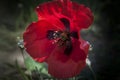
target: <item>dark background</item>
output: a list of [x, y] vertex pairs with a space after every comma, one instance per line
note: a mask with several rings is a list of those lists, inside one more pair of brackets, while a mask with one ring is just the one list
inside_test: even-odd
[[[118, 0], [72, 0], [79, 3], [84, 4], [89, 7], [90, 7], [94, 15], [94, 22], [88, 30], [85, 30], [81, 31], [81, 36], [86, 40], [90, 42], [92, 46], [92, 50], [89, 53], [89, 58], [91, 61], [91, 65], [97, 77], [97, 80], [120, 80], [120, 51], [119, 53], [120, 47], [120, 8], [120, 1]], [[13, 80], [9, 75], [10, 74], [5, 72], [11, 71], [9, 70], [12, 68], [8, 68], [6, 65], [6, 63], [14, 64], [14, 60], [16, 59], [20, 60], [22, 59], [19, 59], [20, 52], [17, 46], [17, 37], [22, 37], [22, 34], [27, 25], [33, 21], [37, 21], [37, 17], [34, 11], [34, 10], [38, 4], [48, 1], [52, 1], [50, 0], [0, 0], [0, 80]], [[13, 76], [16, 78], [15, 80], [19, 80], [19, 76]], [[84, 74], [88, 77], [89, 73]], [[6, 77], [6, 76], [8, 77], [3, 79], [3, 77]], [[87, 80], [91, 80], [93, 79], [89, 79]], [[10, 70], [12, 71], [15, 69]]]

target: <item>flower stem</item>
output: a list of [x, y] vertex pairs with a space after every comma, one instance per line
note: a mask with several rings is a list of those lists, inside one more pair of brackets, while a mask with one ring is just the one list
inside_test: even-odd
[[88, 65], [89, 68], [92, 73], [94, 80], [97, 80], [96, 77], [95, 73], [90, 65]]

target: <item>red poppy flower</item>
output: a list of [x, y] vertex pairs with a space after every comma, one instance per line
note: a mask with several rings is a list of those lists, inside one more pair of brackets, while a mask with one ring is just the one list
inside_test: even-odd
[[87, 28], [91, 25], [93, 21], [93, 17], [92, 13], [89, 8], [88, 8], [83, 5], [78, 4], [69, 0], [55, 0], [53, 1], [44, 3], [39, 5], [36, 9], [36, 11], [38, 15], [38, 21], [36, 22], [34, 22], [29, 25], [24, 33], [23, 37], [24, 41], [24, 45], [26, 49], [26, 50], [33, 58], [34, 59], [39, 62], [47, 62], [48, 64], [48, 70], [51, 75], [58, 78], [67, 78], [75, 76], [80, 73], [80, 71], [84, 68], [86, 63], [85, 62], [87, 55], [89, 47], [89, 43], [86, 41], [82, 40], [79, 34], [79, 31], [83, 28]]

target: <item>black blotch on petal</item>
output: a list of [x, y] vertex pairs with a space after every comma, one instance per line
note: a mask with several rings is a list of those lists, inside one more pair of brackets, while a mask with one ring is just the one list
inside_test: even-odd
[[54, 39], [59, 38], [61, 33], [63, 32], [61, 31], [48, 30], [47, 33], [47, 38], [50, 40]]
[[72, 43], [71, 41], [66, 41], [66, 47], [64, 51], [64, 54], [68, 56], [71, 54], [73, 48]]
[[53, 37], [54, 31], [52, 30], [48, 30], [47, 33], [47, 37], [49, 40], [54, 39], [54, 35]]
[[60, 21], [63, 23], [67, 30], [70, 30], [70, 24], [69, 20], [65, 18], [61, 18]]
[[71, 32], [70, 35], [74, 38], [79, 39], [78, 33], [76, 32]]

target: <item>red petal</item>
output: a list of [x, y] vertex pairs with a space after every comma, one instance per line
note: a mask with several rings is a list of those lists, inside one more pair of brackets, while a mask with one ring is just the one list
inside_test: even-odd
[[51, 56], [51, 58], [54, 58], [51, 60], [48, 59], [48, 63], [47, 61], [48, 65], [48, 69], [50, 74], [55, 77], [58, 78], [62, 79], [63, 78], [68, 78], [72, 77], [77, 76], [80, 72], [85, 66], [85, 61], [81, 61], [77, 62], [77, 63], [72, 60], [69, 59], [67, 62], [63, 62], [56, 60], [57, 59]]
[[55, 47], [52, 53], [50, 58], [49, 56], [49, 60], [52, 60], [54, 58], [59, 61], [64, 62], [66, 62], [69, 58], [70, 57], [64, 54], [65, 47], [62, 47], [61, 45], [61, 47], [57, 45], [56, 44], [56, 49]]
[[84, 51], [87, 55], [89, 50], [90, 45], [89, 42], [82, 39], [80, 39], [81, 45], [80, 43], [80, 47], [83, 51], [84, 49]]
[[42, 58], [42, 60], [45, 59], [45, 57], [47, 57], [51, 52], [54, 48], [54, 45], [52, 44], [52, 40], [48, 40], [46, 36], [47, 35], [47, 31], [50, 30], [58, 30], [58, 27], [53, 27], [55, 26], [51, 24], [44, 20], [41, 20], [35, 23], [33, 23], [30, 25], [29, 26], [26, 30], [26, 31], [23, 36], [24, 40], [24, 45], [26, 49], [26, 50], [33, 58], [39, 60], [37, 61], [41, 61]]
[[76, 23], [74, 25], [80, 28], [80, 29], [83, 28], [87, 28], [92, 24], [93, 20], [93, 15], [90, 9], [89, 8], [84, 6], [85, 5], [80, 5], [77, 3], [73, 2], [72, 4], [73, 4], [72, 8], [73, 8], [72, 14], [74, 15], [73, 19], [73, 23]]
[[81, 45], [80, 41], [79, 41], [76, 39], [72, 39], [73, 44], [72, 42], [73, 45], [73, 49], [71, 54], [70, 57], [73, 61], [77, 62], [83, 60], [85, 60], [87, 56], [87, 55], [84, 50], [83, 51], [80, 47], [80, 43]]
[[50, 42], [47, 38], [45, 39], [37, 40], [32, 43], [31, 45], [27, 46], [28, 45], [25, 46], [26, 50], [30, 55], [31, 56], [37, 61], [41, 62], [45, 60], [47, 58], [54, 48], [54, 46], [51, 41]]
[[48, 2], [41, 4], [36, 8], [36, 13], [37, 11], [38, 17], [39, 19], [44, 18], [48, 18], [48, 16], [54, 16], [58, 18], [63, 18], [61, 17], [69, 16], [70, 18], [70, 13], [68, 11], [70, 7], [70, 1], [68, 0], [55, 0], [57, 1]]
[[66, 56], [64, 53], [64, 48], [59, 49], [61, 48], [59, 47], [55, 48], [52, 53], [47, 59], [49, 73], [53, 76], [57, 78], [68, 78], [73, 77], [79, 74], [82, 69], [84, 68], [86, 63], [85, 62], [87, 54], [83, 51], [85, 50], [80, 49], [80, 42], [77, 40], [72, 40], [73, 44], [73, 51], [70, 56]]
[[67, 18], [69, 19], [71, 24], [74, 25], [71, 27], [78, 27], [78, 29], [85, 28], [87, 28], [92, 24], [93, 20], [93, 15], [91, 11], [88, 7], [86, 7], [83, 5], [81, 5], [75, 2], [71, 2], [70, 0], [54, 0], [56, 1], [48, 2], [47, 2], [38, 6], [36, 9], [36, 11], [38, 15], [39, 19], [44, 18], [49, 18], [49, 16], [55, 16], [55, 17], [60, 19], [61, 18]]

